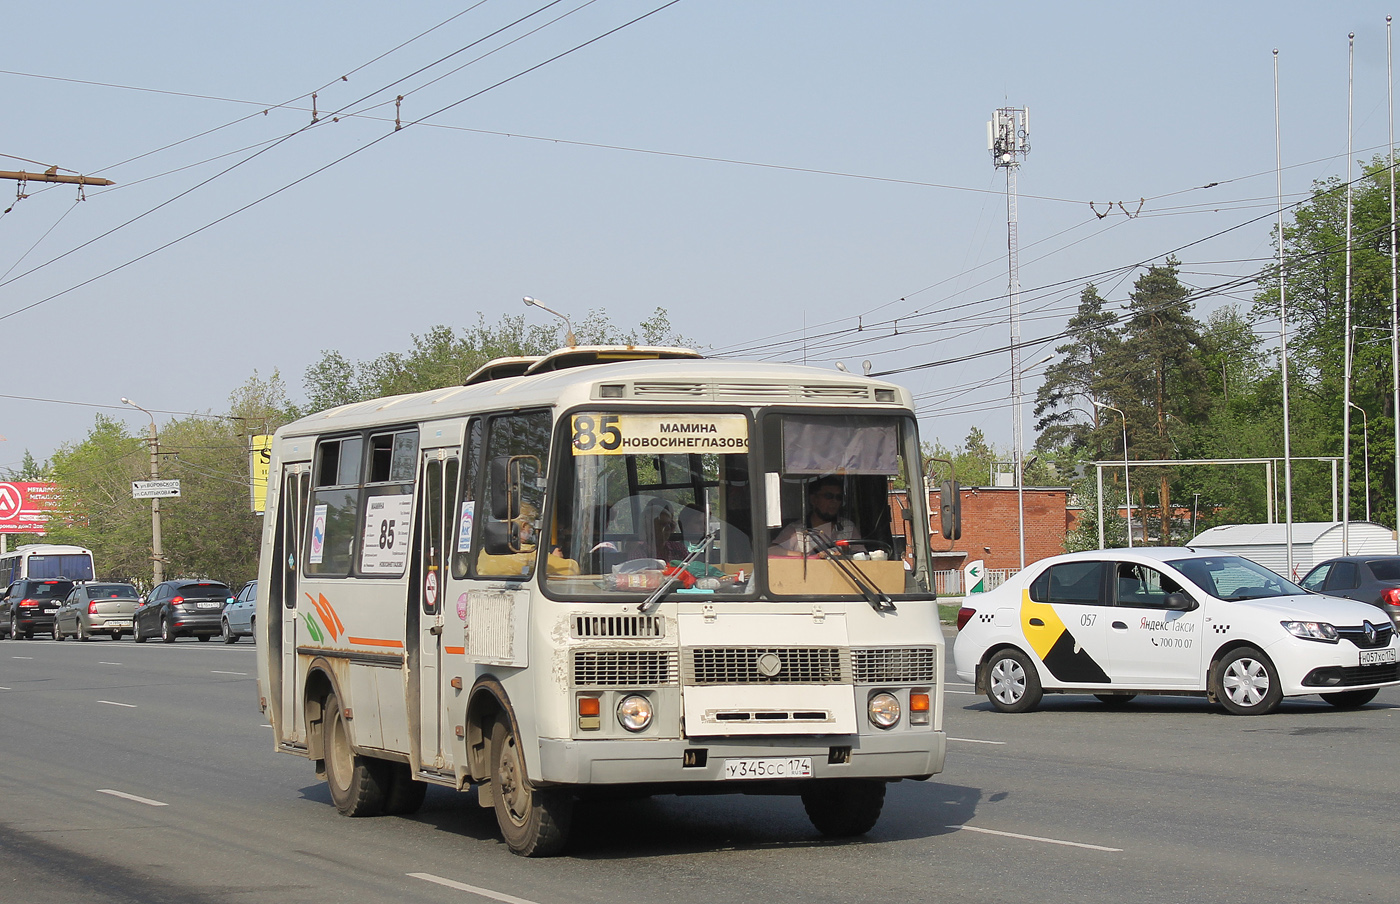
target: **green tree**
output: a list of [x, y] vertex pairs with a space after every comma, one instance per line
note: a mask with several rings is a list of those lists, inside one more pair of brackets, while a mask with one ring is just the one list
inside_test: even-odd
[[1092, 283], [1083, 290], [1076, 314], [1069, 320], [1066, 331], [1072, 341], [1054, 348], [1059, 358], [1046, 369], [1044, 379], [1038, 391], [1034, 412], [1038, 434], [1035, 448], [1047, 450], [1063, 446], [1097, 459], [1102, 458], [1105, 451], [1098, 431], [1099, 415], [1091, 401], [1099, 397], [1096, 389], [1104, 362], [1120, 345], [1116, 316], [1104, 309], [1106, 303]]

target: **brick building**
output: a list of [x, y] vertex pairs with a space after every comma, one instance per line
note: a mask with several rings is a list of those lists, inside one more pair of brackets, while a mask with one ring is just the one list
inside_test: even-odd
[[[1021, 566], [1018, 532], [1018, 495], [1015, 487], [964, 487], [961, 492], [962, 537], [951, 544], [941, 536], [938, 516], [939, 500], [936, 490], [931, 494], [930, 509], [933, 514], [931, 529], [936, 569], [959, 569], [967, 562], [982, 558], [987, 569], [1017, 569]], [[1069, 506], [1069, 489], [1064, 487], [1023, 487], [1022, 492], [1025, 532], [1025, 564], [1064, 552], [1065, 534], [1081, 513]]]

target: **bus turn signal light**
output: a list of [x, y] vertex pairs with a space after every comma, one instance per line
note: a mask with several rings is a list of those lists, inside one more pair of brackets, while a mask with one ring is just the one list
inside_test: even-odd
[[577, 698], [578, 704], [578, 725], [580, 730], [599, 730], [601, 726], [601, 707], [600, 698], [595, 696], [581, 696]]

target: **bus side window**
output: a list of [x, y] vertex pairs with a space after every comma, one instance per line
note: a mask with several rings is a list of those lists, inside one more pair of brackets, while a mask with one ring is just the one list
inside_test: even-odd
[[477, 480], [483, 435], [483, 419], [474, 417], [468, 425], [462, 460], [461, 492], [455, 515], [456, 521], [452, 533], [456, 540], [452, 558], [452, 576], [457, 579], [465, 578], [469, 574], [472, 557], [473, 539], [478, 493]]
[[475, 514], [484, 518], [482, 547], [476, 559], [478, 573], [489, 575], [519, 575], [526, 578], [533, 572], [537, 547], [535, 534], [539, 531], [543, 497], [544, 469], [548, 454], [551, 420], [548, 410], [496, 416], [490, 420], [486, 444], [486, 458], [491, 463], [489, 480], [485, 491], [484, 510]]

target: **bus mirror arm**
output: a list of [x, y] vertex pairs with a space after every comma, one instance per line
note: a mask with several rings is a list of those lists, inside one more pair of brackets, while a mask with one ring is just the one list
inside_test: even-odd
[[691, 548], [687, 554], [665, 579], [659, 587], [644, 601], [638, 607], [638, 613], [645, 613], [663, 599], [679, 579], [679, 573], [696, 560], [700, 554], [713, 543], [718, 534], [718, 527], [715, 526], [696, 544]]

